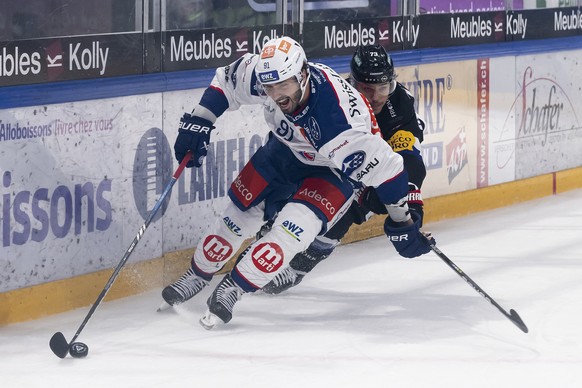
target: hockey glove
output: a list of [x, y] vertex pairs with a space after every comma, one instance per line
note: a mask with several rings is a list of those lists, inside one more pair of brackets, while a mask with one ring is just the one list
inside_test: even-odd
[[[379, 198], [375, 188], [371, 187], [366, 187], [361, 193], [358, 200], [359, 205], [367, 212], [370, 211], [376, 214], [387, 214], [388, 212], [385, 204]], [[408, 205], [410, 209], [416, 211], [420, 217], [420, 226], [422, 226], [423, 213], [423, 203], [421, 191], [415, 184], [409, 182], [408, 186], [409, 190], [407, 198]]]
[[174, 145], [175, 156], [178, 161], [181, 161], [189, 150], [193, 152], [192, 157], [186, 166], [189, 167], [200, 167], [203, 159], [207, 154], [207, 150], [210, 140], [210, 132], [215, 128], [211, 122], [203, 118], [184, 113], [180, 121], [179, 131], [178, 136]]
[[407, 198], [407, 202], [410, 210], [416, 212], [419, 216], [420, 220], [419, 227], [422, 227], [423, 223], [423, 218], [424, 214], [423, 207], [424, 205], [420, 188], [410, 181], [408, 185], [409, 189]]
[[[384, 224], [384, 231], [400, 255], [407, 258], [413, 258], [429, 252], [431, 250], [429, 245], [420, 238], [420, 216], [411, 210], [410, 214], [414, 223], [410, 225], [403, 226], [399, 226], [388, 217]], [[436, 244], [435, 240], [429, 235], [426, 237], [431, 244]]]
[[375, 214], [387, 214], [388, 212], [385, 204], [379, 198], [375, 188], [371, 187], [366, 187], [362, 192], [358, 200], [359, 205], [363, 208], [365, 212], [372, 212]]

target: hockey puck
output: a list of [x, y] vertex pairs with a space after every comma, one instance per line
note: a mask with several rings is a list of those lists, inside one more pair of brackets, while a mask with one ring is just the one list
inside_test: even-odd
[[85, 344], [81, 342], [75, 342], [70, 345], [69, 352], [69, 354], [74, 358], [83, 358], [87, 356], [88, 354], [88, 346]]

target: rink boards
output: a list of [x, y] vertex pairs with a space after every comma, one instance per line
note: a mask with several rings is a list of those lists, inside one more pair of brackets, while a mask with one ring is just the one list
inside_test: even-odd
[[[183, 111], [189, 111], [203, 92], [197, 89], [0, 110], [0, 173], [2, 177], [0, 193], [0, 324], [21, 321], [88, 305], [94, 301], [163, 189], [176, 166], [172, 150], [177, 122]], [[582, 186], [582, 130], [575, 102], [582, 100], [577, 65], [582, 58], [582, 49], [529, 55], [475, 59], [397, 67], [398, 80], [408, 87], [417, 100], [419, 116], [426, 122], [423, 156], [428, 169], [423, 191], [426, 204], [426, 223], [540, 197]], [[268, 133], [260, 107], [243, 107], [240, 111], [226, 113], [217, 123], [209, 156], [200, 170], [187, 169], [176, 185], [170, 199], [146, 233], [108, 295], [111, 300], [167, 284], [187, 266], [194, 245], [224, 207], [229, 184]], [[381, 234], [381, 220], [377, 218], [351, 231], [345, 242]]]

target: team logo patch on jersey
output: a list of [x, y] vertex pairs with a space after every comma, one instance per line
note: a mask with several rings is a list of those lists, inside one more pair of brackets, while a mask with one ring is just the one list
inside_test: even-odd
[[304, 158], [310, 161], [314, 161], [316, 156], [315, 153], [303, 151], [301, 153]]
[[268, 242], [266, 243], [261, 243], [255, 246], [251, 255], [252, 261], [256, 268], [265, 273], [271, 273], [276, 271], [283, 265], [284, 254], [280, 246], [273, 242]]
[[317, 141], [321, 140], [321, 131], [319, 125], [314, 117], [310, 117], [308, 120], [308, 124], [305, 125], [305, 129], [307, 130], [309, 136], [313, 141]]
[[217, 235], [209, 235], [205, 240], [203, 246], [203, 252], [206, 259], [212, 262], [221, 262], [230, 257], [233, 251], [233, 249], [230, 243], [222, 237]]
[[396, 153], [401, 151], [408, 150], [412, 151], [415, 143], [415, 137], [410, 131], [404, 130], [398, 130], [395, 134], [391, 136], [387, 142]]
[[353, 153], [345, 158], [342, 163], [342, 172], [349, 176], [356, 170], [363, 165], [366, 158], [366, 155], [364, 151], [359, 151], [354, 153]]

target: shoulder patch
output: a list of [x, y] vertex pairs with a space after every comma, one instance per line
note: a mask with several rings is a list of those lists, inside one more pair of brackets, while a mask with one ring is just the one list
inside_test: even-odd
[[410, 131], [406, 130], [399, 130], [387, 140], [387, 142], [395, 152], [398, 152], [407, 150], [412, 151], [416, 140], [415, 136]]

